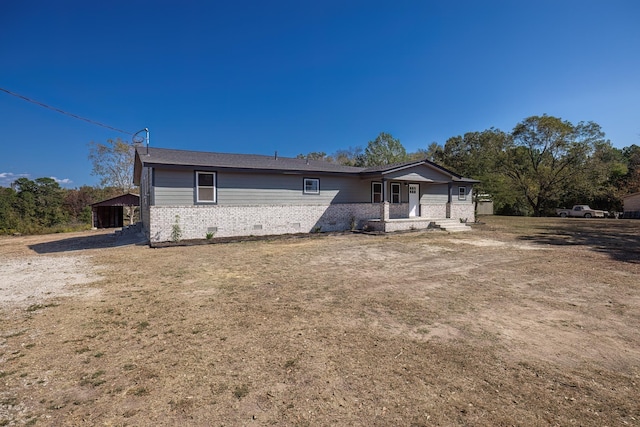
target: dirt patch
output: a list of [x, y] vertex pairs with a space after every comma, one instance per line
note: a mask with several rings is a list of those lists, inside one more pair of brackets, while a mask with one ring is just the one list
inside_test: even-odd
[[321, 235], [311, 239], [287, 239], [156, 249], [131, 244], [115, 246], [93, 235], [43, 237], [24, 240], [0, 240], [0, 254], [19, 264], [7, 273], [22, 271], [19, 263], [43, 259], [43, 272], [48, 258], [75, 260], [77, 269], [101, 280], [69, 285], [78, 290], [99, 289], [95, 298], [59, 295], [32, 310], [4, 310], [0, 346], [0, 425], [369, 425], [639, 425], [640, 415], [636, 397], [640, 378], [640, 257], [621, 242], [633, 244], [640, 233], [640, 221], [582, 221], [495, 217], [468, 233], [419, 232], [395, 235]]
[[62, 256], [58, 257], [46, 256], [30, 256], [10, 259], [0, 260], [0, 307], [21, 307], [41, 303], [46, 300], [55, 297], [94, 294], [97, 290], [84, 287], [79, 287], [75, 285], [87, 284], [99, 280], [99, 276], [95, 274], [93, 265], [88, 256]]

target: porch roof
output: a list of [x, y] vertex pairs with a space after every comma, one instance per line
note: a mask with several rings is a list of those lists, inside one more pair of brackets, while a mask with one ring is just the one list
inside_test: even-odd
[[[466, 178], [428, 160], [422, 160], [396, 164], [379, 166], [368, 168], [360, 173], [361, 178], [376, 178], [383, 179], [392, 175], [395, 176], [388, 178], [398, 181], [425, 182], [437, 184], [452, 182], [469, 183], [479, 183], [480, 181], [470, 178]], [[450, 178], [449, 180], [439, 180], [426, 177], [419, 173], [413, 173], [409, 175], [399, 176], [396, 174], [420, 166], [424, 166]]]

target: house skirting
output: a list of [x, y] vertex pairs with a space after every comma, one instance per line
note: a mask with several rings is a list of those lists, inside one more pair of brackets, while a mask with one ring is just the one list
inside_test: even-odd
[[[318, 232], [341, 231], [364, 228], [365, 224], [371, 226], [371, 220], [377, 219], [381, 224], [373, 228], [388, 232], [402, 230], [428, 228], [433, 218], [445, 218], [446, 205], [421, 205], [421, 216], [408, 218], [408, 204], [389, 205], [389, 220], [381, 221], [381, 205], [370, 203], [347, 204], [315, 205], [241, 205], [150, 206], [148, 210], [148, 223], [143, 213], [144, 228], [150, 242], [172, 241], [174, 230], [179, 231], [179, 239], [203, 239], [210, 233], [215, 237], [225, 237], [271, 235]], [[463, 218], [473, 221], [473, 206], [451, 205], [451, 211], [457, 215], [451, 218]]]
[[172, 233], [175, 227], [179, 228], [180, 239], [204, 239], [210, 232], [216, 237], [251, 236], [350, 230], [363, 228], [367, 219], [380, 217], [380, 205], [368, 203], [356, 204], [310, 205], [303, 206], [299, 205], [207, 206], [200, 205], [192, 206], [151, 206], [149, 210], [149, 224], [146, 228], [150, 242], [172, 241]]

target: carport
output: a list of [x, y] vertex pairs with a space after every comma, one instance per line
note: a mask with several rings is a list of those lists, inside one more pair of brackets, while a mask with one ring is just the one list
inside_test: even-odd
[[92, 226], [96, 228], [114, 228], [123, 227], [124, 223], [124, 208], [127, 207], [133, 209], [141, 204], [139, 195], [128, 193], [126, 194], [91, 204], [92, 212]]

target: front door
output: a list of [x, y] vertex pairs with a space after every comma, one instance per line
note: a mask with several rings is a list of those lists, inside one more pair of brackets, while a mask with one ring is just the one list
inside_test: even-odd
[[419, 184], [409, 184], [409, 217], [414, 217], [419, 216]]

